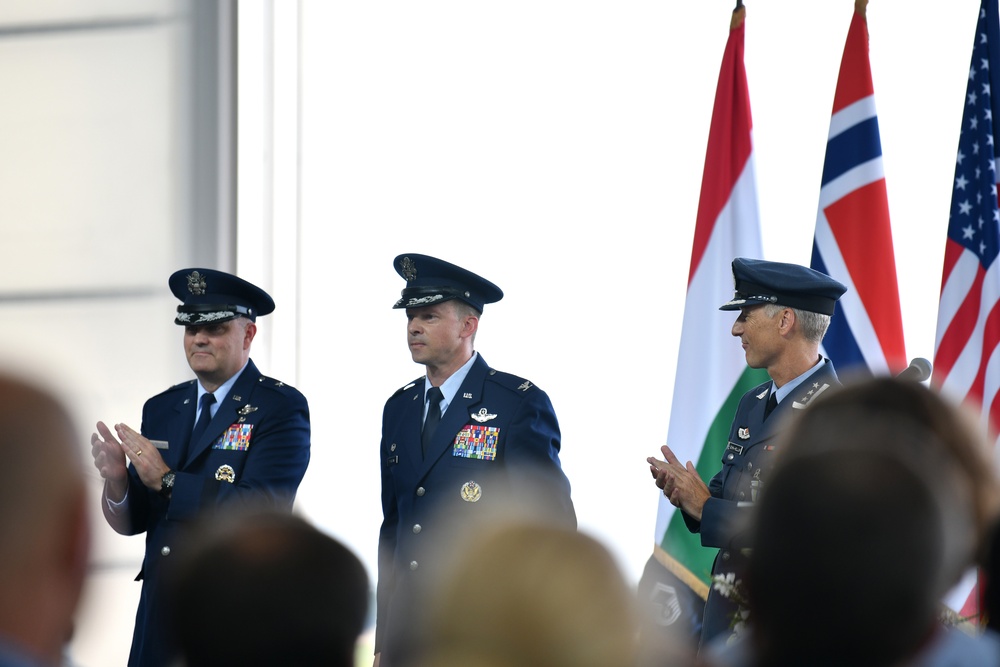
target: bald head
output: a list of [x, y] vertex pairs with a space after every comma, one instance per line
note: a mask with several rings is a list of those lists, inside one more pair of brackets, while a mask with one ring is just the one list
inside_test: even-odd
[[73, 613], [78, 602], [85, 576], [89, 543], [84, 479], [80, 449], [68, 412], [52, 395], [15, 377], [0, 374], [0, 457], [5, 469], [12, 472], [0, 486], [0, 591], [0, 635], [41, 660], [56, 661], [71, 631]]

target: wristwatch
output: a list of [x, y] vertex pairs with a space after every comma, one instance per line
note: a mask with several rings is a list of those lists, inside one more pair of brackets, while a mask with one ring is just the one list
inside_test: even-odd
[[175, 471], [169, 470], [161, 477], [161, 488], [158, 493], [165, 498], [169, 498], [171, 494], [175, 479]]

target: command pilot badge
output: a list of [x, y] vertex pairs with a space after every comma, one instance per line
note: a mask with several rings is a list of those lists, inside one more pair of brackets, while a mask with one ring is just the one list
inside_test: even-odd
[[470, 413], [470, 417], [476, 421], [482, 423], [496, 418], [498, 416], [496, 414], [488, 413], [486, 408], [481, 408], [478, 413]]
[[482, 488], [474, 481], [470, 480], [463, 485], [461, 489], [461, 496], [464, 501], [469, 502], [476, 502], [482, 497]]

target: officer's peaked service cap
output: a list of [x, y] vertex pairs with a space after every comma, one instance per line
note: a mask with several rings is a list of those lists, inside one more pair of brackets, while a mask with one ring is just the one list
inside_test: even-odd
[[503, 296], [503, 292], [497, 285], [461, 267], [427, 255], [411, 253], [397, 256], [392, 263], [397, 273], [406, 280], [406, 286], [401, 292], [401, 297], [392, 308], [417, 308], [456, 299], [463, 301], [482, 313], [484, 304], [498, 302]]
[[732, 263], [735, 291], [733, 299], [721, 306], [719, 310], [737, 310], [742, 307], [769, 303], [832, 316], [837, 300], [848, 290], [843, 284], [827, 275], [808, 267], [793, 264], [746, 258], [735, 258]]
[[228, 321], [243, 316], [255, 322], [257, 316], [270, 314], [275, 308], [274, 300], [262, 289], [232, 274], [205, 268], [190, 268], [177, 271], [171, 275], [168, 282], [172, 293], [183, 303], [177, 307], [176, 325], [197, 326]]

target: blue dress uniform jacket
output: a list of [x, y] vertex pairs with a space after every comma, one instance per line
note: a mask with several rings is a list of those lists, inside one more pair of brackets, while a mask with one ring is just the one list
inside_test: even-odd
[[[167, 635], [167, 616], [162, 597], [161, 576], [170, 559], [183, 545], [176, 541], [185, 524], [202, 512], [218, 510], [224, 506], [269, 506], [290, 510], [310, 457], [310, 422], [306, 398], [294, 388], [262, 375], [250, 360], [226, 397], [220, 397], [217, 412], [198, 442], [189, 443], [197, 405], [197, 385], [195, 379], [178, 385], [148, 400], [143, 407], [141, 434], [155, 443], [167, 465], [177, 474], [169, 501], [144, 486], [130, 464], [127, 505], [128, 525], [126, 534], [146, 533], [145, 556], [137, 580], [143, 581], [137, 613], [129, 665], [147, 667], [169, 664], [174, 657], [172, 643]], [[231, 637], [219, 641], [238, 641]], [[105, 514], [110, 511], [104, 502]]]
[[[722, 458], [722, 468], [708, 484], [711, 496], [704, 505], [700, 523], [684, 513], [683, 517], [690, 531], [700, 533], [702, 546], [720, 548], [713, 564], [712, 576], [734, 573], [737, 580], [742, 578], [747, 564], [746, 556], [740, 550], [750, 546], [746, 531], [749, 506], [766, 487], [766, 476], [774, 464], [775, 438], [790, 412], [806, 407], [811, 400], [839, 383], [833, 364], [829, 359], [781, 401], [765, 421], [764, 414], [771, 382], [766, 382], [752, 389], [741, 398], [733, 420], [727, 445]], [[716, 636], [729, 630], [737, 605], [712, 588], [705, 606], [701, 640], [703, 646]]]
[[[491, 369], [480, 354], [441, 419], [425, 458], [420, 454], [426, 378], [420, 378], [400, 389], [385, 403], [380, 450], [383, 519], [379, 540], [376, 648], [386, 663], [386, 638], [405, 632], [412, 621], [408, 614], [424, 611], [419, 595], [410, 593], [428, 573], [420, 558], [443, 546], [455, 525], [486, 517], [490, 508], [512, 497], [544, 497], [539, 513], [551, 513], [558, 523], [576, 528], [576, 516], [570, 496], [570, 485], [559, 464], [560, 432], [556, 416], [547, 394], [525, 379]], [[397, 646], [394, 636], [389, 645]]]

